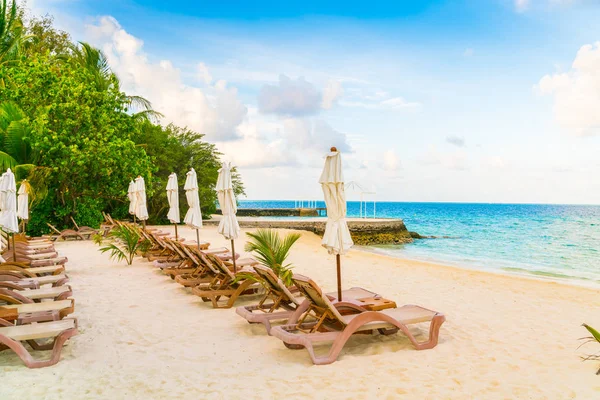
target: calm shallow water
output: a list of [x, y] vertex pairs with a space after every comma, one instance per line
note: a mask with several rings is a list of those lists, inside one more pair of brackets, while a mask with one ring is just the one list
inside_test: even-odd
[[[429, 261], [435, 261], [469, 268], [510, 272], [590, 283], [600, 283], [600, 263], [597, 258], [600, 245], [600, 206], [507, 204], [423, 203], [377, 202], [376, 216], [383, 218], [402, 218], [409, 230], [425, 235], [444, 238], [418, 240], [411, 244], [390, 246], [377, 246], [374, 250], [388, 254]], [[294, 208], [294, 201], [240, 201], [240, 208]], [[358, 217], [360, 211], [358, 202], [348, 202], [348, 217]], [[370, 202], [367, 212], [372, 216], [373, 208]], [[318, 202], [317, 207], [325, 207], [324, 202]]]

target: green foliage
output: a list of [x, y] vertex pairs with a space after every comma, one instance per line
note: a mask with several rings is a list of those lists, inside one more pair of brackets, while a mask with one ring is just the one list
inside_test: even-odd
[[139, 252], [146, 252], [150, 244], [147, 239], [143, 239], [137, 230], [123, 225], [119, 225], [112, 230], [108, 235], [109, 243], [105, 246], [98, 249], [103, 253], [110, 252], [110, 258], [119, 261], [125, 260], [128, 265], [132, 264], [134, 256]]
[[[119, 78], [114, 74], [102, 52], [86, 43], [73, 43], [68, 34], [53, 28], [51, 17], [25, 19], [15, 2], [0, 0], [0, 171], [9, 167], [14, 168], [18, 180], [27, 179], [31, 188], [30, 196], [31, 202], [28, 234], [47, 233], [46, 221], [62, 229], [72, 226], [71, 217], [83, 225], [98, 227], [102, 220], [102, 210], [118, 218], [128, 217], [126, 192], [129, 181], [139, 175], [145, 178], [151, 223], [166, 223], [167, 200], [165, 190], [168, 174], [176, 171], [182, 188], [187, 169], [194, 166], [199, 178], [201, 204], [205, 215], [214, 212], [216, 201], [215, 187], [220, 155], [214, 145], [204, 142], [202, 134], [172, 125], [164, 127], [154, 123], [162, 115], [151, 108], [149, 100], [121, 92]], [[233, 174], [235, 194], [243, 194], [243, 186], [238, 173]], [[187, 208], [183, 189], [180, 197], [182, 211]]]
[[[587, 343], [592, 342], [600, 343], [600, 334], [597, 330], [590, 326], [584, 323], [585, 324], [582, 324], [592, 336], [588, 337], [581, 338], [581, 340], [585, 340], [585, 341], [582, 345]], [[582, 358], [585, 361], [592, 360], [596, 361], [600, 360], [600, 353], [595, 353]], [[596, 373], [596, 375], [600, 375], [600, 368]]]
[[[23, 26], [18, 10], [16, 0], [12, 0], [9, 4], [8, 0], [0, 0], [0, 64], [16, 59], [19, 53], [19, 47], [24, 39]], [[0, 85], [4, 82], [0, 81]]]
[[70, 53], [72, 44], [71, 39], [68, 33], [63, 31], [58, 30], [53, 27], [53, 18], [47, 15], [46, 16], [30, 18], [25, 27], [28, 40], [23, 43], [20, 49], [23, 57], [28, 58], [34, 57], [38, 55], [43, 55], [58, 56], [65, 55]]
[[276, 230], [268, 229], [259, 229], [254, 232], [247, 232], [246, 234], [249, 238], [245, 246], [245, 251], [254, 252], [258, 261], [264, 266], [272, 269], [279, 278], [287, 285], [292, 285], [292, 264], [284, 264], [287, 257], [292, 246], [301, 236], [296, 233], [291, 233], [282, 238]]
[[[187, 205], [183, 188], [187, 172], [192, 166], [197, 172], [199, 191], [199, 197], [203, 215], [209, 215], [215, 212], [217, 199], [215, 188], [220, 166], [219, 153], [213, 144], [202, 141], [203, 135], [185, 128], [180, 128], [172, 124], [164, 127], [145, 121], [141, 126], [139, 135], [134, 139], [139, 146], [143, 147], [157, 169], [153, 177], [152, 188], [153, 195], [148, 196], [148, 207], [151, 212], [149, 223], [154, 224], [168, 223], [166, 216], [168, 209], [168, 203], [165, 189], [170, 173], [176, 172], [180, 189], [179, 197], [180, 201], [180, 210], [187, 210]], [[243, 184], [236, 173], [236, 186], [238, 193], [243, 191]]]

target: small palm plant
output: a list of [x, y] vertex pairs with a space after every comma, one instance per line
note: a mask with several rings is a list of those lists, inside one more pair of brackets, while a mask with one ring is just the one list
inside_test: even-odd
[[[590, 342], [595, 342], [600, 343], [600, 332], [599, 332], [590, 326], [584, 323], [583, 325], [588, 331], [592, 336], [581, 338], [581, 340], [585, 340], [585, 341], [582, 345], [586, 344]], [[586, 356], [587, 357], [582, 357], [584, 361], [592, 360], [596, 361], [600, 361], [600, 353], [597, 353]], [[600, 368], [596, 373], [596, 375], [600, 375]]]
[[[110, 252], [110, 258], [119, 261], [125, 260], [129, 266], [132, 264], [134, 256], [139, 252], [144, 252], [150, 247], [150, 242], [146, 239], [142, 239], [142, 238], [138, 231], [133, 228], [123, 225], [119, 225], [112, 230], [108, 235], [109, 243], [105, 246], [98, 249], [103, 253]], [[100, 244], [102, 244], [102, 237], [94, 237], [95, 241]]]
[[254, 252], [258, 261], [264, 266], [272, 269], [277, 276], [288, 286], [292, 284], [292, 267], [291, 263], [285, 264], [285, 261], [289, 254], [291, 248], [301, 235], [296, 233], [287, 234], [282, 238], [277, 231], [270, 229], [258, 229], [256, 232], [246, 232], [249, 239], [245, 246], [245, 251], [250, 252]]

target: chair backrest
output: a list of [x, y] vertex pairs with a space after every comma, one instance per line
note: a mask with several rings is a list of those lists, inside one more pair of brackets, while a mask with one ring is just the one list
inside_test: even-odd
[[109, 223], [114, 225], [115, 223], [115, 222], [110, 214], [106, 213], [108, 214], [105, 214], [106, 218], [107, 219]]
[[320, 287], [308, 277], [298, 274], [293, 274], [292, 280], [301, 293], [310, 301], [312, 305], [322, 309], [328, 309], [331, 313], [340, 323], [344, 324], [344, 320], [338, 310], [333, 305], [326, 295], [324, 295]]
[[191, 251], [189, 247], [186, 246], [179, 242], [175, 241], [169, 240], [170, 242], [174, 247], [178, 254], [184, 253], [183, 254], [182, 258], [187, 258], [191, 260], [193, 264], [197, 266], [201, 266], [202, 265], [201, 261], [194, 252]]
[[0, 300], [1, 300], [9, 304], [26, 304], [33, 303], [33, 300], [23, 296], [17, 291], [7, 289], [3, 288], [0, 288]]
[[195, 254], [202, 264], [207, 266], [214, 274], [220, 274], [221, 270], [217, 264], [217, 262], [212, 259], [209, 258], [207, 253], [201, 252], [203, 251], [198, 250], [196, 246], [191, 246], [193, 247], [188, 247], [188, 250], [194, 254]]
[[224, 264], [222, 260], [221, 260], [213, 254], [207, 253], [205, 253], [206, 258], [209, 262], [209, 266], [211, 263], [214, 268], [216, 268], [218, 273], [222, 273], [232, 279], [235, 279], [235, 276], [229, 268]]
[[281, 280], [274, 272], [271, 268], [259, 265], [254, 265], [253, 267], [259, 276], [266, 282], [270, 289], [283, 297], [285, 301], [292, 302], [299, 306], [299, 303], [289, 290]]
[[60, 232], [56, 227], [49, 223], [47, 223], [47, 224], [52, 230], [58, 234], [61, 234], [61, 230]]
[[36, 275], [25, 268], [11, 263], [3, 263], [5, 264], [0, 264], [0, 271], [5, 272], [14, 272], [22, 275], [28, 277], [35, 277]]

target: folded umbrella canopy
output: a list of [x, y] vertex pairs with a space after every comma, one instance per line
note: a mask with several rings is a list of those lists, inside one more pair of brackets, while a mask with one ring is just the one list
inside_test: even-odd
[[197, 236], [197, 241], [198, 249], [200, 249], [199, 230], [202, 226], [202, 217], [198, 192], [197, 176], [195, 171], [192, 167], [186, 175], [186, 181], [183, 189], [186, 191], [186, 197], [189, 208], [184, 218], [184, 223], [196, 230]]
[[18, 191], [17, 206], [17, 217], [21, 219], [23, 224], [23, 231], [25, 231], [25, 222], [29, 219], [28, 196], [28, 186], [25, 179], [23, 180], [20, 186]]
[[[15, 177], [10, 168], [6, 172], [0, 186], [0, 192], [2, 192], [2, 210], [0, 213], [0, 226], [5, 231], [13, 234], [13, 252], [14, 250], [14, 233], [18, 233], [17, 206]], [[16, 253], [15, 251], [14, 256], [16, 262]]]
[[235, 253], [234, 240], [237, 239], [240, 233], [240, 228], [236, 216], [237, 210], [237, 206], [231, 178], [231, 163], [223, 162], [221, 170], [220, 168], [216, 187], [220, 208], [223, 215], [218, 227], [218, 232], [221, 234], [227, 239], [231, 240], [234, 271], [236, 271]]
[[136, 209], [136, 199], [135, 190], [136, 186], [134, 181], [132, 179], [129, 184], [128, 191], [128, 198], [130, 203], [129, 206], [129, 214], [134, 215], [135, 217]]
[[341, 268], [340, 255], [344, 254], [354, 245], [346, 221], [346, 203], [342, 167], [341, 156], [335, 147], [331, 147], [331, 152], [326, 155], [326, 159], [323, 171], [319, 180], [323, 191], [327, 210], [327, 221], [324, 234], [322, 241], [322, 245], [327, 249], [330, 254], [335, 254], [337, 263], [338, 298], [341, 302]]
[[167, 216], [170, 222], [174, 224], [175, 228], [175, 232], [176, 240], [178, 239], [177, 224], [180, 223], [179, 196], [179, 190], [178, 185], [177, 176], [173, 171], [169, 176], [166, 188], [168, 202], [169, 204], [169, 210]]
[[138, 176], [135, 181], [135, 215], [137, 219], [143, 221], [144, 226], [145, 228], [145, 222], [148, 218], [148, 213], [146, 201], [146, 196], [145, 183], [144, 179], [140, 176]]

